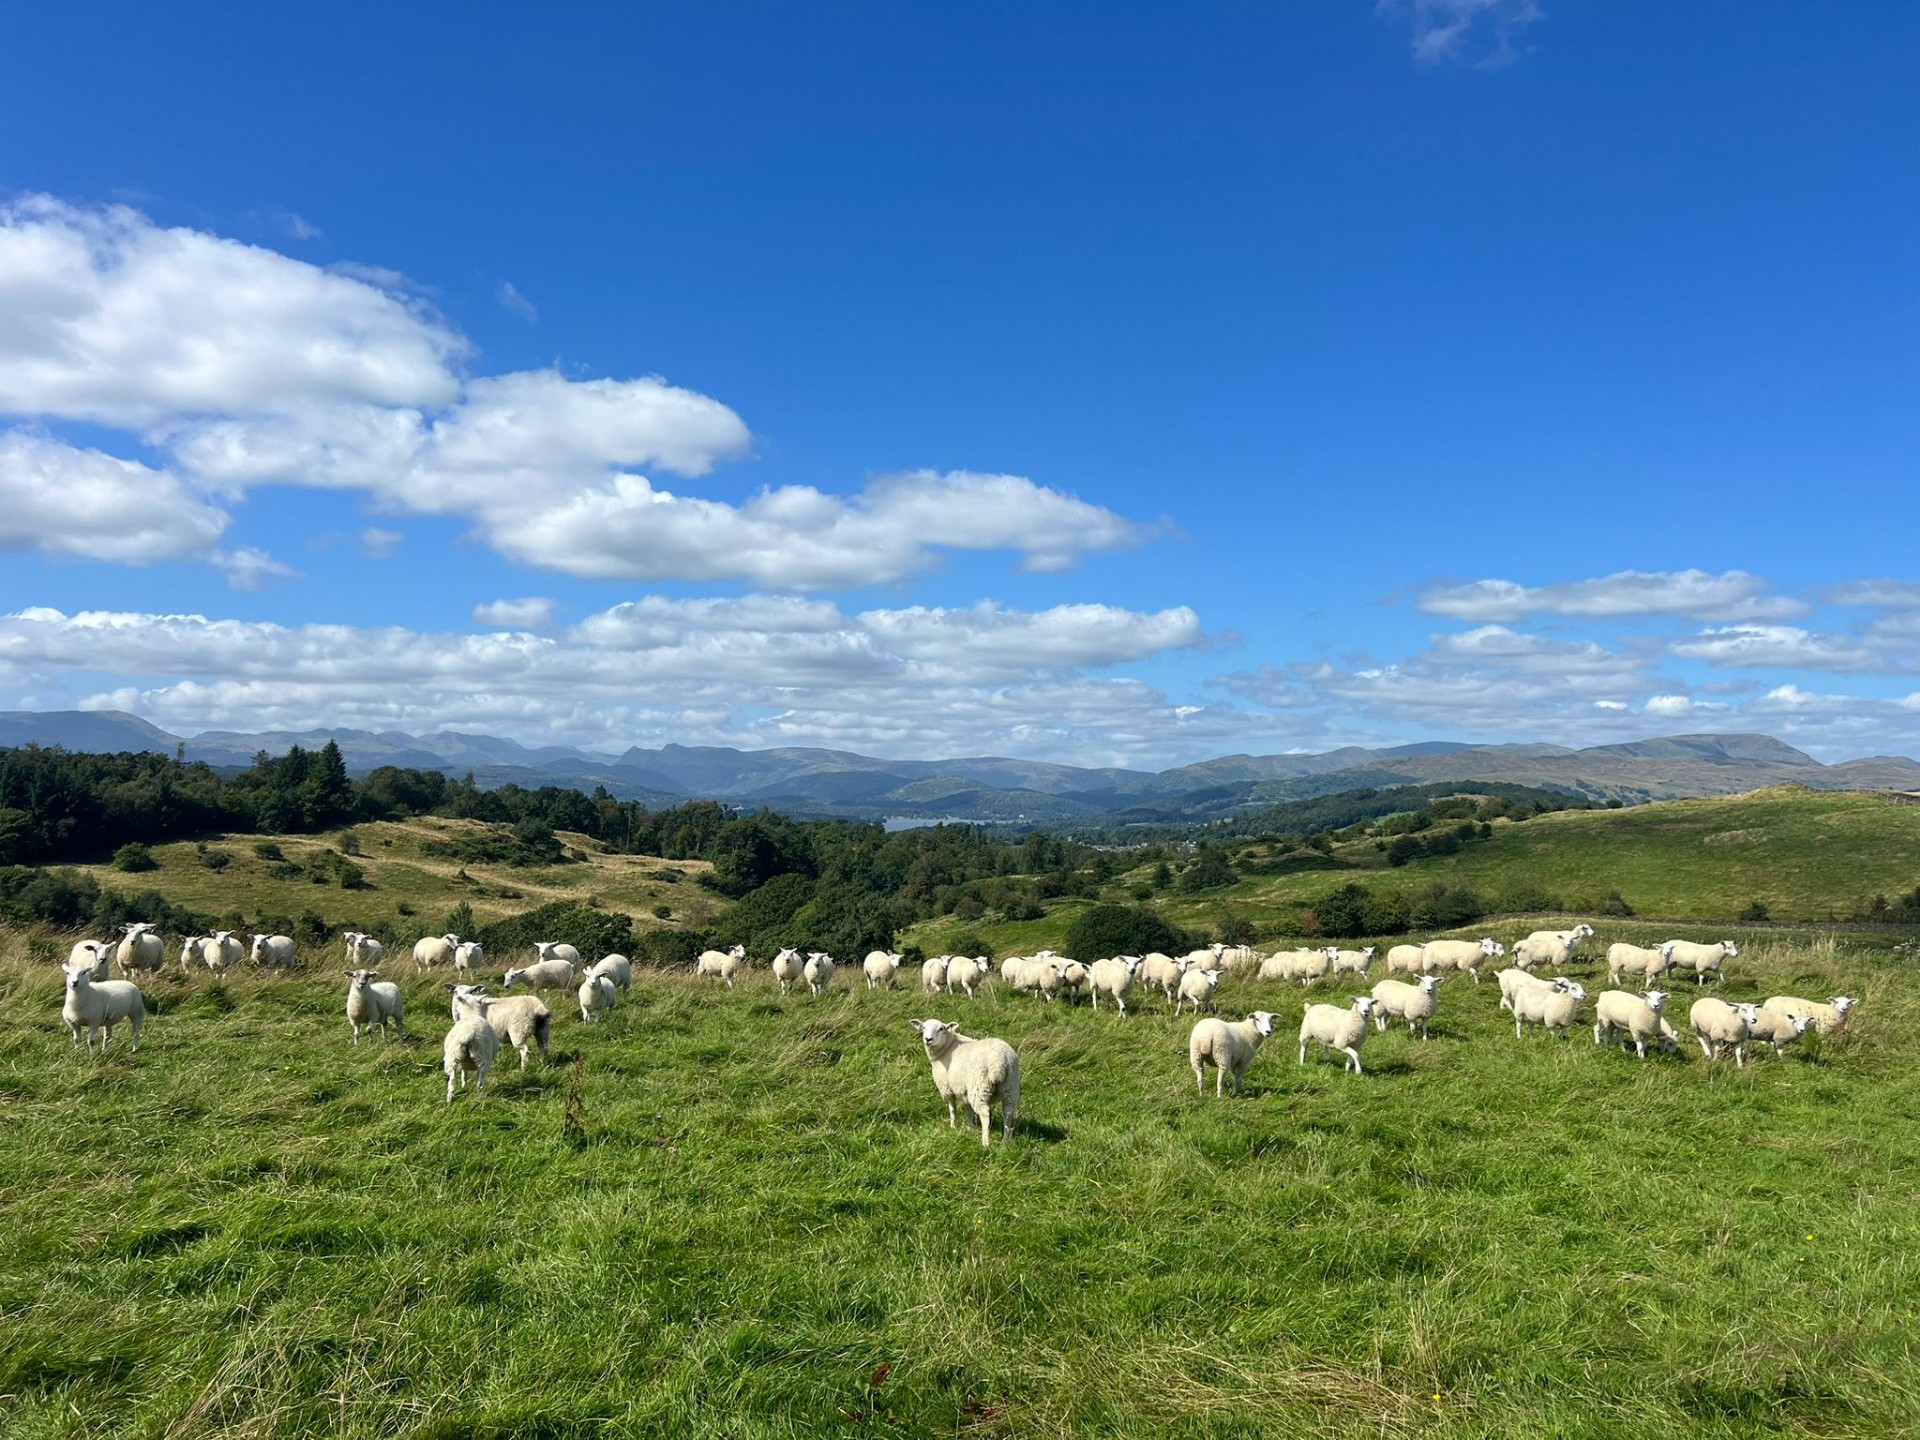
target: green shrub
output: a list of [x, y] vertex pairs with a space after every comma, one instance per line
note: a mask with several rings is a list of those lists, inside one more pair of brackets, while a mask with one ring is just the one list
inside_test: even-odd
[[1136, 905], [1102, 904], [1084, 909], [1069, 925], [1064, 941], [1065, 954], [1085, 960], [1121, 955], [1140, 955], [1153, 951], [1177, 955], [1193, 948], [1196, 937], [1171, 923], [1154, 909]]
[[138, 842], [130, 842], [116, 850], [112, 862], [115, 869], [129, 873], [139, 873], [158, 869], [158, 863], [148, 845]]

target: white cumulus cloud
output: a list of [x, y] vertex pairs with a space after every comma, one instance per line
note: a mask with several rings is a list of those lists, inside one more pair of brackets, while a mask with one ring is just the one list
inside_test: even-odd
[[549, 628], [556, 603], [552, 599], [543, 597], [526, 597], [517, 599], [500, 599], [478, 605], [473, 609], [471, 617], [476, 624], [503, 629], [540, 631]]
[[0, 550], [39, 552], [135, 565], [196, 556], [209, 552], [227, 528], [228, 516], [172, 473], [89, 449], [79, 449], [30, 431], [0, 431]]
[[1670, 615], [1706, 620], [1739, 621], [1790, 618], [1804, 613], [1807, 607], [1796, 599], [1767, 595], [1764, 580], [1736, 569], [1717, 575], [1695, 569], [1674, 572], [1621, 571], [1602, 577], [1529, 588], [1509, 580], [1491, 579], [1428, 591], [1419, 596], [1418, 607], [1428, 613], [1471, 622], [1513, 622], [1541, 614], [1596, 618]]

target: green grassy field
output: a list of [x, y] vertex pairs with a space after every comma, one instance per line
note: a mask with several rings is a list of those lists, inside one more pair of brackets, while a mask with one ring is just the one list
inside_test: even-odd
[[[1491, 986], [1449, 981], [1434, 1039], [1373, 1037], [1361, 1078], [1293, 1057], [1302, 991], [1231, 978], [1222, 1009], [1281, 1008], [1284, 1018], [1240, 1102], [1196, 1098], [1184, 1051], [1189, 1022], [1153, 1012], [1128, 1019], [992, 993], [975, 1002], [838, 988], [826, 999], [780, 998], [763, 968], [731, 992], [650, 973], [605, 1027], [556, 1011], [555, 1063], [519, 1073], [511, 1056], [487, 1093], [442, 1104], [440, 991], [404, 966], [411, 1037], [350, 1046], [332, 957], [287, 975], [153, 980], [146, 1048], [102, 1061], [72, 1049], [59, 1022], [59, 974], [18, 934], [0, 940], [0, 1423], [9, 1437], [1170, 1436], [1872, 1436], [1919, 1432], [1920, 1008], [1908, 971], [1882, 951], [1748, 942], [1727, 992], [1864, 995], [1851, 1033], [1821, 1050], [1736, 1071], [1691, 1057], [1643, 1062], [1575, 1040], [1515, 1039]], [[1014, 1042], [1024, 1067], [1021, 1132], [990, 1151], [948, 1126], [905, 1018], [933, 1012]], [[561, 1121], [575, 1056], [583, 1062], [584, 1139], [568, 1139]]]

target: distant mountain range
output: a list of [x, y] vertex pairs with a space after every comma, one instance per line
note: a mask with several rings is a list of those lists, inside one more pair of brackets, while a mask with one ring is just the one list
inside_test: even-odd
[[611, 755], [558, 746], [531, 748], [500, 737], [445, 731], [425, 735], [348, 729], [250, 733], [212, 731], [181, 738], [127, 713], [111, 711], [0, 712], [0, 748], [33, 743], [84, 752], [161, 751], [221, 767], [246, 766], [257, 752], [338, 743], [354, 774], [389, 765], [473, 774], [480, 785], [595, 787], [658, 807], [700, 797], [805, 816], [1109, 826], [1195, 822], [1226, 818], [1285, 801], [1354, 788], [1498, 780], [1629, 802], [1729, 794], [1787, 782], [1828, 790], [1920, 790], [1920, 763], [1904, 757], [1874, 757], [1827, 765], [1767, 735], [1686, 735], [1581, 749], [1541, 744], [1501, 745], [1431, 742], [1380, 749], [1348, 747], [1321, 754], [1234, 755], [1158, 772], [1086, 767], [995, 757], [888, 761], [847, 752], [795, 747], [753, 751], [672, 745]]

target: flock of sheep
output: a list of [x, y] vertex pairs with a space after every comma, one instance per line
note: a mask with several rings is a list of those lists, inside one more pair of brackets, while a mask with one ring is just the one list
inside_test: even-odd
[[[1310, 986], [1321, 980], [1369, 973], [1375, 948], [1301, 947], [1268, 953], [1216, 944], [1180, 957], [1154, 953], [1081, 962], [1049, 951], [1001, 960], [997, 974], [1003, 987], [1049, 1000], [1087, 998], [1097, 1011], [1104, 997], [1124, 1017], [1129, 996], [1160, 994], [1176, 1016], [1190, 1006], [1197, 1019], [1188, 1041], [1188, 1060], [1202, 1095], [1206, 1068], [1214, 1068], [1217, 1097], [1230, 1082], [1237, 1096], [1252, 1059], [1282, 1017], [1264, 1009], [1232, 1022], [1210, 1015], [1221, 978], [1234, 973]], [[1309, 1003], [1300, 1019], [1298, 1064], [1313, 1047], [1358, 1075], [1366, 1036], [1397, 1019], [1426, 1039], [1443, 978], [1465, 972], [1480, 984], [1482, 967], [1498, 958], [1499, 1008], [1512, 1013], [1517, 1038], [1536, 1026], [1565, 1038], [1588, 997], [1584, 986], [1562, 974], [1537, 976], [1539, 966], [1564, 971], [1594, 931], [1583, 923], [1568, 931], [1538, 931], [1507, 949], [1491, 938], [1394, 945], [1385, 958], [1386, 977], [1345, 1005]], [[480, 944], [450, 934], [421, 938], [411, 952], [417, 970], [448, 966], [451, 1020], [442, 1050], [448, 1103], [470, 1077], [482, 1088], [504, 1042], [517, 1051], [523, 1069], [535, 1047], [546, 1059], [553, 1017], [539, 991], [570, 991], [586, 1024], [604, 1020], [633, 982], [632, 963], [616, 953], [587, 966], [573, 945], [539, 941], [532, 964], [504, 970], [503, 987], [526, 986], [527, 995], [493, 996], [475, 981], [486, 957]], [[1616, 943], [1607, 952], [1608, 983], [1639, 976], [1643, 991], [1605, 989], [1593, 1001], [1594, 1042], [1630, 1044], [1644, 1060], [1649, 1044], [1673, 1053], [1681, 1041], [1663, 1010], [1671, 992], [1652, 988], [1667, 975], [1691, 974], [1699, 989], [1739, 952], [1731, 941], [1707, 944], [1677, 939], [1652, 948]], [[118, 942], [79, 940], [69, 953], [62, 1016], [76, 1044], [107, 1046], [114, 1024], [125, 1021], [137, 1052], [146, 1014], [143, 993], [130, 978], [110, 978], [116, 961], [123, 977], [162, 969], [167, 948], [151, 926], [135, 922]], [[913, 1020], [953, 1126], [963, 1104], [989, 1144], [991, 1106], [1001, 1107], [1003, 1136], [1012, 1136], [1019, 1095], [1019, 1056], [1003, 1039], [963, 1036], [956, 1021]], [[1703, 994], [1690, 1007], [1688, 1025], [1709, 1062], [1728, 1052], [1743, 1067], [1749, 1045], [1770, 1044], [1776, 1055], [1810, 1029], [1827, 1036], [1843, 1030], [1856, 999], [1842, 995], [1823, 1003], [1786, 995], [1739, 1005]], [[356, 1045], [363, 1033], [404, 1031], [404, 998], [399, 985], [377, 978], [384, 947], [368, 934], [346, 933], [346, 1013]], [[226, 931], [184, 939], [177, 956], [184, 973], [199, 967], [221, 976], [248, 957], [265, 967], [293, 964], [294, 941], [282, 935], [252, 935], [250, 947]], [[972, 997], [994, 970], [987, 958], [944, 955], [923, 962], [919, 975], [925, 992]], [[829, 987], [837, 966], [829, 954], [784, 949], [769, 966], [784, 995], [803, 982], [816, 997]], [[750, 965], [744, 948], [704, 951], [694, 972], [731, 986]], [[860, 966], [867, 989], [896, 987], [902, 955], [874, 950]]]

